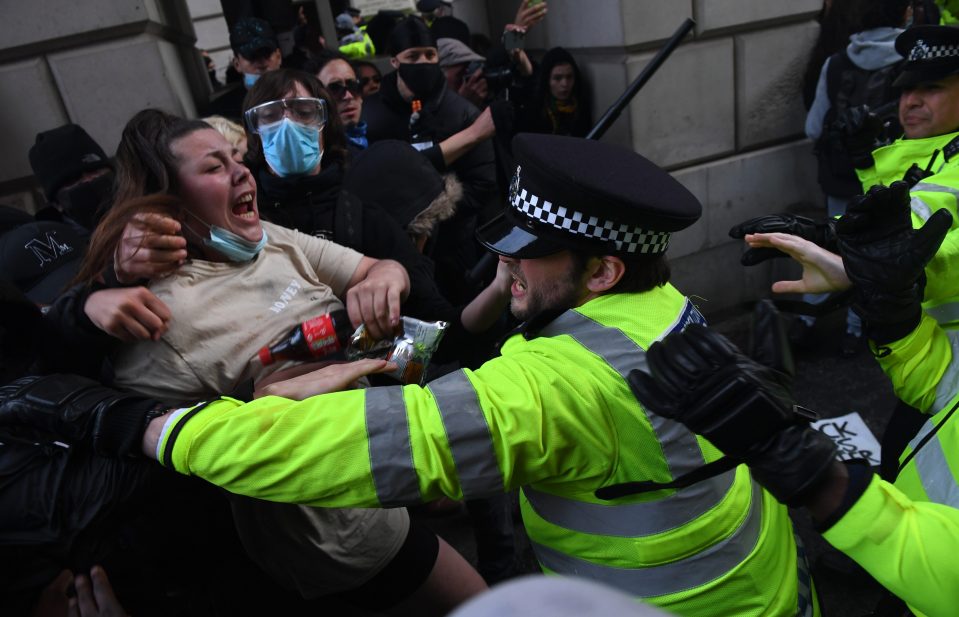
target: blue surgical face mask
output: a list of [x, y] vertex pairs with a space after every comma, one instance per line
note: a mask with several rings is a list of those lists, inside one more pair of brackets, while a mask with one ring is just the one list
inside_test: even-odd
[[319, 165], [323, 152], [320, 146], [320, 126], [304, 126], [285, 117], [282, 121], [259, 128], [259, 132], [262, 142], [264, 155], [271, 168], [281, 177], [300, 175], [312, 172]]
[[268, 236], [266, 230], [262, 230], [262, 238], [257, 242], [253, 242], [239, 236], [222, 227], [208, 224], [191, 212], [183, 210], [209, 229], [209, 237], [204, 237], [200, 234], [195, 234], [201, 237], [203, 244], [226, 257], [230, 261], [240, 263], [248, 262], [255, 258], [267, 243]]
[[252, 88], [256, 81], [260, 78], [260, 74], [243, 73], [243, 82], [246, 89]]

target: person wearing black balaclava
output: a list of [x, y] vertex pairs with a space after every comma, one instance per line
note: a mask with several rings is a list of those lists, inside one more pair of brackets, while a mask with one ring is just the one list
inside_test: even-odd
[[92, 231], [112, 196], [114, 175], [112, 163], [103, 150], [81, 126], [68, 124], [63, 126], [37, 134], [35, 143], [29, 151], [29, 159], [32, 170], [53, 210], [41, 210], [36, 218], [47, 220], [60, 220], [74, 226], [78, 232], [88, 235]]
[[454, 217], [440, 224], [433, 255], [436, 262], [436, 280], [445, 296], [455, 303], [466, 303], [483, 287], [472, 284], [466, 274], [476, 263], [481, 252], [473, 233], [484, 212], [493, 211], [497, 193], [494, 150], [489, 138], [495, 131], [489, 111], [480, 112], [476, 107], [446, 87], [446, 82], [438, 63], [439, 57], [435, 39], [423, 21], [416, 17], [408, 17], [397, 24], [390, 36], [387, 49], [394, 72], [383, 76], [381, 90], [364, 101], [364, 115], [368, 126], [367, 137], [371, 144], [384, 139], [396, 139], [408, 142], [425, 155], [440, 173], [454, 172], [465, 188]]

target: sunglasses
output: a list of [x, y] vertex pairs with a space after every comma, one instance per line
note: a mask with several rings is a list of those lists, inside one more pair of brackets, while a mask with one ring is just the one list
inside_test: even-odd
[[365, 88], [370, 82], [377, 84], [381, 84], [381, 77], [377, 75], [371, 76], [365, 76], [360, 78], [359, 81], [360, 86]]
[[362, 86], [360, 82], [355, 79], [340, 81], [333, 81], [327, 84], [326, 83], [326, 88], [334, 98], [341, 99], [344, 97], [347, 91], [356, 98], [362, 94]]

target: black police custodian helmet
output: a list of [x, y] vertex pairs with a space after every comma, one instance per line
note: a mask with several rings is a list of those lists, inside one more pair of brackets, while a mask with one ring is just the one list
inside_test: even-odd
[[551, 135], [519, 134], [513, 139], [512, 146], [517, 165], [510, 187], [507, 211], [477, 230], [478, 239], [492, 252], [514, 258], [537, 258], [568, 249], [623, 256], [665, 253], [671, 233], [688, 227], [701, 217], [701, 205], [689, 191], [662, 169], [631, 150], [591, 140]]
[[900, 74], [893, 84], [896, 88], [908, 88], [924, 83], [934, 82], [949, 76], [959, 73], [959, 29], [949, 26], [928, 25], [909, 28], [896, 38], [895, 45], [896, 51], [906, 59]]

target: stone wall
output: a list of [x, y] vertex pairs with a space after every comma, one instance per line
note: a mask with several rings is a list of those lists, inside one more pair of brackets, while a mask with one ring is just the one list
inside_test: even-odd
[[[626, 88], [685, 18], [695, 18], [697, 27], [612, 126], [604, 140], [630, 147], [670, 170], [704, 203], [704, 216], [695, 226], [675, 236], [670, 252], [678, 285], [702, 297], [705, 311], [721, 310], [764, 293], [771, 275], [764, 267], [745, 272], [736, 261], [741, 247], [726, 236], [730, 224], [756, 214], [821, 203], [810, 143], [801, 135], [804, 113], [799, 92], [804, 63], [819, 30], [813, 19], [823, 0], [597, 0], [593, 2], [549, 0], [550, 16], [529, 35], [526, 45], [534, 55], [552, 46], [563, 45], [575, 55], [591, 85], [594, 111], [597, 118]], [[9, 3], [0, 27], [0, 104], [7, 143], [0, 153], [0, 191], [5, 201], [31, 209], [27, 152], [37, 132], [71, 121], [84, 125], [109, 153], [115, 148], [123, 122], [136, 110], [152, 105], [189, 115], [208, 88], [196, 48], [208, 49], [222, 71], [229, 60], [228, 34], [219, 0], [99, 0], [81, 3], [44, 0], [42, 12], [36, 2]], [[477, 31], [496, 36], [514, 16], [518, 0], [454, 0], [454, 13]]]
[[[772, 277], [768, 267], [745, 269], [738, 265], [741, 246], [726, 235], [731, 225], [754, 215], [797, 207], [810, 208], [822, 203], [810, 144], [803, 136], [804, 110], [799, 92], [805, 64], [819, 31], [813, 18], [823, 3], [819, 0], [604, 0], [586, 3], [550, 0], [548, 17], [528, 38], [528, 47], [535, 51], [563, 45], [574, 54], [592, 85], [594, 113], [597, 119], [639, 74], [658, 49], [687, 17], [696, 20], [695, 30], [644, 87], [603, 139], [629, 147], [667, 168], [703, 202], [704, 217], [688, 230], [675, 235], [669, 252], [676, 284], [688, 293], [695, 294], [708, 315], [766, 294]], [[495, 32], [516, 12], [513, 3], [488, 2], [490, 31]]]
[[124, 122], [144, 107], [158, 107], [189, 116], [195, 113], [197, 97], [207, 95], [205, 76], [199, 56], [195, 53], [193, 29], [183, 0], [121, 0], [76, 3], [65, 0], [45, 0], [41, 2], [6, 2], [0, 26], [0, 126], [5, 141], [0, 153], [0, 192], [3, 204], [16, 205], [32, 212], [37, 206], [27, 154], [37, 133], [71, 122], [82, 125], [110, 154], [115, 150]]

